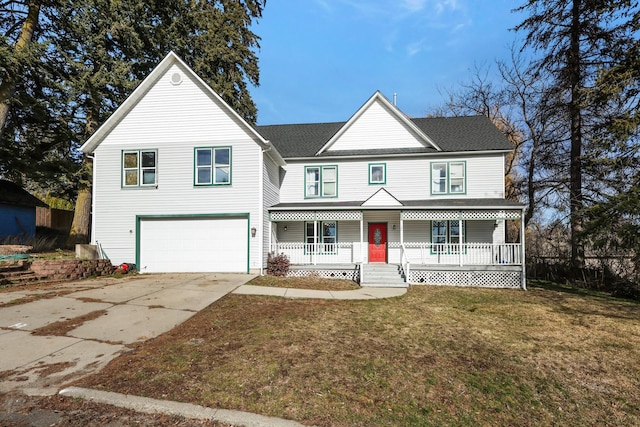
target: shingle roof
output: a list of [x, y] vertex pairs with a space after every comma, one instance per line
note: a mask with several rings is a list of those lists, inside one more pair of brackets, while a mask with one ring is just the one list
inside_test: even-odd
[[[486, 116], [468, 116], [460, 117], [415, 118], [410, 120], [445, 152], [500, 150], [510, 150], [514, 148], [505, 137]], [[346, 122], [276, 125], [256, 126], [256, 130], [266, 139], [272, 143], [284, 158], [301, 157], [313, 157]], [[433, 149], [426, 147], [422, 149], [403, 149], [367, 150], [331, 151], [321, 154], [325, 156], [345, 156], [361, 154], [387, 154], [430, 153], [437, 152]]]
[[43, 207], [47, 207], [47, 204], [43, 202], [16, 184], [6, 180], [0, 180], [0, 204], [7, 204], [20, 206], [33, 207], [38, 206]]

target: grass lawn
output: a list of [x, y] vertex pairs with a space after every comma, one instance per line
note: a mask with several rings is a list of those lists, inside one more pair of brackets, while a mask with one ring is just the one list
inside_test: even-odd
[[83, 380], [79, 385], [124, 393], [195, 403], [211, 407], [236, 409], [296, 420], [305, 424], [324, 426], [419, 425], [494, 426], [584, 425], [603, 426], [640, 425], [640, 304], [560, 287], [530, 287], [530, 291], [414, 286], [401, 298], [367, 301], [290, 300], [272, 297], [228, 295], [172, 331], [138, 347], [114, 361], [101, 373]]

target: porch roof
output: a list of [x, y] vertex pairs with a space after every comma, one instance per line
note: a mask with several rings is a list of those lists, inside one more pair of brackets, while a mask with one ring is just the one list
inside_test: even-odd
[[524, 205], [508, 200], [500, 198], [487, 198], [477, 199], [469, 198], [467, 199], [440, 199], [418, 200], [399, 200], [401, 206], [395, 205], [390, 206], [378, 205], [363, 205], [366, 201], [351, 201], [329, 202], [324, 201], [316, 202], [280, 203], [269, 207], [270, 211], [327, 210], [403, 210], [409, 209], [414, 210], [513, 210], [520, 210], [524, 209]]

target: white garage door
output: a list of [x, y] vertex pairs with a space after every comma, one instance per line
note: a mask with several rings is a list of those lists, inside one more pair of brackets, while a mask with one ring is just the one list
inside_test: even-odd
[[248, 225], [246, 217], [223, 217], [144, 218], [140, 220], [139, 271], [144, 272], [247, 272], [248, 260]]

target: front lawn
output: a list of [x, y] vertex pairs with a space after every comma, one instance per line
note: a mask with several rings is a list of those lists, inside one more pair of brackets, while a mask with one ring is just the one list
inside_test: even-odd
[[191, 402], [210, 407], [236, 409], [296, 420], [309, 425], [330, 426], [414, 425], [439, 426], [639, 425], [640, 411], [640, 304], [595, 294], [575, 293], [560, 289], [532, 287], [529, 291], [415, 286], [402, 298], [364, 301], [295, 300], [272, 297], [228, 295], [172, 331], [138, 347], [114, 361], [99, 374], [81, 381], [81, 386], [164, 399]]

